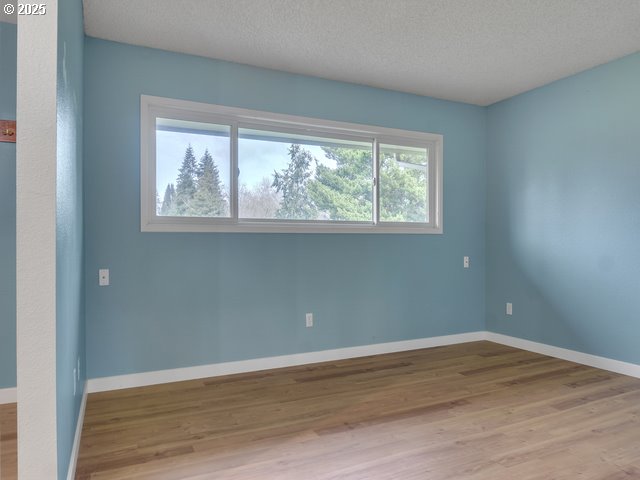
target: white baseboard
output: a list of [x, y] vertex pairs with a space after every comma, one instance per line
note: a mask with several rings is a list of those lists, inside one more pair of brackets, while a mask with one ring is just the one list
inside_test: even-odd
[[0, 389], [0, 405], [2, 404], [17, 403], [17, 390], [14, 386], [13, 388], [6, 388]]
[[616, 360], [491, 332], [479, 331], [459, 334], [361, 346], [255, 359], [189, 367], [89, 379], [85, 392], [92, 393], [219, 376], [330, 361], [440, 346], [485, 340], [566, 360], [634, 377], [640, 378], [640, 365]]
[[88, 392], [87, 389], [87, 383], [85, 380], [84, 391], [78, 416], [76, 429], [71, 454], [67, 476], [67, 480], [74, 480], [75, 476], [78, 456], [83, 425]]
[[189, 380], [293, 366], [396, 352], [484, 340], [487, 338], [485, 331], [458, 334], [353, 347], [255, 359], [197, 366], [124, 375], [89, 379], [88, 384], [89, 393]]
[[577, 351], [554, 346], [496, 333], [490, 332], [486, 332], [486, 340], [505, 345], [577, 363], [601, 369], [634, 377], [640, 378], [640, 365], [585, 353]]

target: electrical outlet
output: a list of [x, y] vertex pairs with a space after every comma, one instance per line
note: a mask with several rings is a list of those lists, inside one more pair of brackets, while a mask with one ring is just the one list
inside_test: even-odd
[[306, 328], [313, 327], [313, 314], [311, 313], [307, 313], [306, 316]]
[[109, 274], [109, 269], [99, 269], [99, 286], [106, 286], [110, 285]]
[[506, 315], [512, 315], [512, 303], [506, 303]]
[[470, 268], [470, 260], [469, 256], [464, 256], [463, 261], [463, 267], [466, 269]]

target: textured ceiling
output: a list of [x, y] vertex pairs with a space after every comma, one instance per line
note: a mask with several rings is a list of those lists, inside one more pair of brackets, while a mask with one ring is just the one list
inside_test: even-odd
[[589, 68], [640, 50], [640, 0], [178, 0], [84, 0], [85, 28], [87, 35], [115, 41], [220, 59], [286, 71], [482, 105], [487, 105]]

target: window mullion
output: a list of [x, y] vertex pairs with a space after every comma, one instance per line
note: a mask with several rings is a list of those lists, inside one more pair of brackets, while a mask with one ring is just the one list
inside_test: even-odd
[[239, 191], [238, 180], [239, 176], [238, 157], [238, 126], [237, 122], [231, 123], [230, 142], [231, 166], [230, 171], [231, 175], [230, 202], [230, 215], [233, 222], [237, 224], [239, 217], [238, 207], [239, 199]]
[[157, 191], [156, 166], [156, 118], [155, 114], [150, 114], [148, 118], [146, 145], [149, 153], [146, 171], [143, 171], [143, 178], [146, 183], [146, 201], [147, 215], [151, 218], [156, 218], [157, 214], [156, 200], [156, 196], [161, 194]]
[[427, 185], [428, 191], [427, 199], [428, 203], [428, 216], [429, 214], [428, 223], [430, 225], [435, 225], [437, 204], [436, 195], [437, 191], [436, 190], [437, 186], [434, 180], [436, 177], [436, 167], [437, 163], [435, 158], [438, 153], [436, 152], [435, 145], [430, 144], [427, 151], [428, 153]]
[[377, 138], [373, 138], [373, 202], [373, 224], [378, 226], [379, 222], [379, 209], [380, 205], [379, 200], [380, 196], [379, 194], [380, 182], [379, 171], [380, 167], [379, 162], [379, 144]]

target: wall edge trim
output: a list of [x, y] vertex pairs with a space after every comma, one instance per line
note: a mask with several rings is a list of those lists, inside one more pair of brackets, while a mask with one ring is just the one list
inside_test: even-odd
[[[640, 365], [608, 358], [488, 331], [478, 331], [465, 333], [401, 341], [351, 347], [237, 361], [113, 376], [87, 379], [85, 394], [190, 380], [309, 364], [419, 349], [485, 340], [613, 372], [640, 378]], [[0, 389], [0, 404], [3, 397]]]
[[85, 381], [83, 394], [76, 425], [76, 429], [74, 437], [74, 441], [72, 447], [67, 476], [67, 480], [74, 480], [75, 477], [80, 444], [81, 437], [84, 420], [88, 392], [87, 387], [88, 381]]
[[517, 348], [585, 365], [637, 378], [640, 378], [640, 365], [577, 351], [524, 339], [487, 331], [486, 333], [486, 340], [496, 343]]
[[279, 368], [374, 355], [456, 344], [477, 341], [486, 340], [486, 332], [482, 331], [473, 332], [384, 343], [349, 347], [279, 356], [187, 367], [88, 379], [87, 386], [89, 393], [95, 393], [99, 392], [205, 378]]
[[0, 388], [0, 405], [4, 404], [17, 403], [17, 387], [12, 387], [10, 388]]

